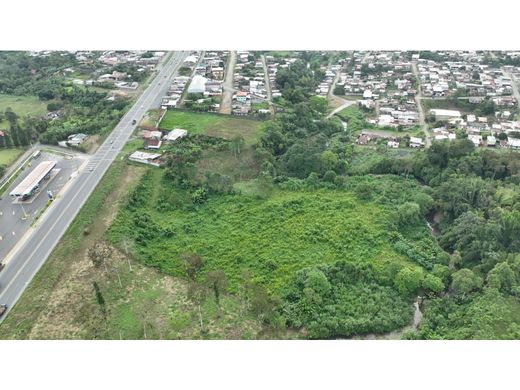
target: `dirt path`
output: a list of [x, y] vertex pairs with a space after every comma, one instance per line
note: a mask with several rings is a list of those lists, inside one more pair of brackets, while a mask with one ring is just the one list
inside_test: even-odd
[[275, 109], [272, 102], [271, 87], [269, 77], [268, 68], [266, 62], [265, 55], [261, 56], [264, 72], [265, 84], [266, 86], [267, 100], [269, 104], [269, 109], [272, 115], [276, 114], [275, 113]]
[[428, 126], [425, 119], [424, 109], [421, 103], [422, 95], [422, 91], [420, 83], [420, 77], [416, 63], [412, 63], [412, 69], [413, 73], [417, 80], [418, 84], [418, 90], [416, 96], [415, 94], [415, 99], [419, 115], [419, 122], [425, 136], [425, 147], [428, 148], [431, 146], [431, 135], [429, 131]]
[[346, 108], [357, 103], [357, 101], [343, 99], [339, 97], [335, 96], [335, 98], [340, 99], [342, 102], [342, 104], [329, 113], [326, 117], [327, 120], [337, 113]]
[[232, 110], [232, 99], [234, 90], [233, 85], [233, 77], [236, 61], [236, 51], [231, 51], [227, 66], [226, 73], [223, 83], [223, 90], [222, 99], [220, 104], [220, 108], [219, 112], [222, 114], [231, 114]]

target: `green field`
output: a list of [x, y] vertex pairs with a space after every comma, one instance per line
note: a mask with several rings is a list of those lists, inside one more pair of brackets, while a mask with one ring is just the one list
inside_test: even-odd
[[205, 134], [211, 136], [220, 137], [229, 139], [240, 134], [248, 144], [253, 144], [259, 139], [262, 129], [262, 122], [253, 120], [223, 115], [186, 112], [170, 110], [165, 115], [159, 126], [162, 130], [170, 130], [174, 128], [180, 128], [185, 129], [192, 134]]
[[[2, 95], [0, 93], [0, 112], [4, 112], [9, 106], [19, 117], [27, 116], [25, 115], [38, 116], [43, 115], [47, 112], [46, 103], [41, 101], [38, 97], [34, 96], [24, 96]], [[5, 120], [0, 123], [0, 129], [9, 127]]]
[[[237, 291], [242, 270], [250, 270], [254, 280], [268, 287], [270, 291], [279, 292], [285, 287], [297, 270], [314, 265], [344, 260], [355, 262], [366, 261], [374, 264], [378, 267], [394, 262], [402, 264], [408, 263], [407, 259], [393, 250], [386, 236], [389, 214], [380, 206], [370, 203], [360, 206], [358, 201], [351, 192], [326, 190], [297, 192], [278, 190], [268, 199], [236, 195], [213, 197], [196, 210], [187, 210], [183, 205], [189, 203], [188, 196], [184, 191], [162, 185], [162, 170], [149, 171], [138, 189], [148, 201], [134, 212], [127, 208], [122, 210], [108, 233], [110, 241], [118, 245], [126, 240], [135, 245], [134, 256], [146, 264], [157, 268], [169, 274], [181, 276], [185, 273], [179, 255], [183, 252], [196, 252], [206, 260], [204, 271], [220, 269], [225, 271], [232, 290]], [[147, 223], [157, 234], [149, 233]]]
[[12, 148], [10, 149], [0, 149], [0, 165], [7, 166], [11, 165], [23, 152], [23, 150], [21, 149], [16, 148]]

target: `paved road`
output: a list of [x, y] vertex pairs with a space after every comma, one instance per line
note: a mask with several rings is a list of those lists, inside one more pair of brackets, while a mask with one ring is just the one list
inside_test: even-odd
[[226, 73], [223, 83], [223, 92], [221, 101], [220, 106], [220, 113], [225, 114], [232, 114], [232, 99], [234, 90], [233, 86], [234, 72], [235, 67], [237, 58], [236, 51], [230, 51], [229, 58], [227, 66]]
[[[12, 308], [36, 273], [44, 263], [77, 214], [133, 132], [136, 126], [131, 124], [133, 119], [138, 122], [149, 109], [158, 107], [165, 93], [169, 86], [167, 81], [181, 65], [189, 52], [175, 52], [166, 64], [159, 66], [157, 75], [132, 107], [124, 116], [106, 140], [92, 157], [87, 166], [61, 197], [55, 201], [40, 220], [28, 239], [21, 245], [0, 274], [0, 304], [6, 304]], [[1, 318], [5, 319], [8, 313]]]

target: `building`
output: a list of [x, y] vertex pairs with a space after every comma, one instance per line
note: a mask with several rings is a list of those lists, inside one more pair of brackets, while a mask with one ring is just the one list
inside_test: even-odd
[[434, 115], [435, 119], [441, 121], [461, 118], [461, 112], [454, 110], [436, 109], [432, 109], [429, 111], [429, 115]]
[[412, 148], [419, 148], [424, 146], [424, 143], [422, 139], [417, 137], [410, 137], [410, 141], [409, 146]]
[[10, 195], [16, 197], [21, 197], [23, 201], [33, 195], [40, 186], [41, 182], [45, 180], [49, 179], [51, 171], [56, 165], [56, 161], [44, 161], [34, 168], [21, 183], [19, 183], [17, 187], [10, 192]]
[[76, 133], [78, 134], [73, 134], [69, 136], [68, 137], [66, 144], [69, 146], [78, 146], [82, 144], [88, 137], [88, 135], [81, 133]]
[[145, 145], [145, 149], [158, 149], [161, 147], [162, 143], [162, 132], [158, 131], [144, 131], [143, 134], [144, 141]]
[[151, 165], [159, 167], [160, 165], [160, 160], [161, 154], [155, 153], [150, 153], [138, 151], [133, 152], [128, 158], [129, 160], [137, 162]]
[[162, 138], [164, 139], [162, 140], [169, 142], [173, 142], [177, 140], [178, 139], [182, 138], [187, 135], [187, 130], [181, 129], [174, 129]]
[[206, 90], [206, 86], [207, 80], [204, 76], [200, 75], [195, 75], [192, 79], [192, 80], [188, 88], [188, 93], [204, 93]]
[[488, 136], [487, 139], [487, 145], [488, 147], [495, 146], [496, 144], [496, 138], [493, 136]]

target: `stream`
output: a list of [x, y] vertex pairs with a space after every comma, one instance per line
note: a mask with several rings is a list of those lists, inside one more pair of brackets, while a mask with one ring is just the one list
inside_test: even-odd
[[417, 297], [416, 301], [413, 303], [414, 311], [412, 322], [408, 325], [400, 329], [395, 330], [390, 332], [379, 334], [375, 334], [373, 333], [360, 336], [354, 336], [349, 339], [356, 340], [400, 340], [403, 334], [410, 331], [416, 332], [420, 323], [422, 319], [423, 315], [420, 309], [420, 303], [421, 297]]

